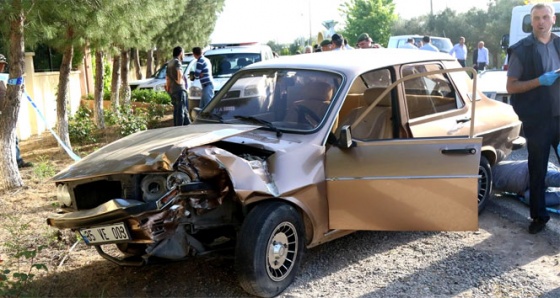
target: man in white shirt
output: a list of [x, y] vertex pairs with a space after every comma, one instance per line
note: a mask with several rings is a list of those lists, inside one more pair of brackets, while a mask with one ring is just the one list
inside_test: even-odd
[[467, 48], [465, 44], [465, 40], [464, 36], [459, 38], [459, 43], [455, 44], [451, 51], [449, 53], [450, 55], [455, 56], [460, 65], [464, 67], [466, 66], [466, 63], [465, 63], [467, 55]]
[[489, 54], [488, 50], [485, 46], [484, 48], [484, 42], [479, 40], [478, 47], [474, 52], [473, 55], [473, 63], [475, 67], [478, 71], [483, 71], [489, 63]]
[[406, 43], [402, 44], [399, 48], [415, 49], [419, 49], [414, 45], [414, 39], [412, 38], [408, 38]]
[[422, 40], [423, 42], [423, 46], [418, 49], [422, 50], [426, 50], [430, 51], [439, 52], [439, 51], [436, 47], [431, 44], [431, 37], [429, 36], [424, 36]]

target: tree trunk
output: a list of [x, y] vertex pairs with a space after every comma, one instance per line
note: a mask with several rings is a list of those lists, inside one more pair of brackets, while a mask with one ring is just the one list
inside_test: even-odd
[[103, 88], [104, 74], [103, 51], [97, 50], [95, 53], [95, 65], [96, 79], [94, 83], [94, 102], [95, 100], [94, 109], [94, 119], [97, 127], [102, 129], [105, 128], [104, 116], [103, 103], [104, 92]]
[[[63, 52], [62, 62], [60, 68], [60, 69], [57, 98], [57, 128], [59, 136], [62, 141], [67, 147], [71, 149], [68, 126], [68, 115], [67, 111], [68, 101], [68, 92], [72, 58], [74, 53], [74, 49], [72, 45], [67, 45]], [[69, 35], [73, 34], [69, 30]], [[59, 147], [63, 147], [59, 143]]]
[[147, 59], [146, 74], [146, 78], [150, 78], [153, 74], [154, 73], [153, 69], [154, 61], [154, 56], [153, 58], [154, 51], [155, 50], [151, 49], [147, 52]]
[[134, 50], [133, 48], [133, 57], [134, 67], [136, 75], [137, 80], [141, 80], [142, 78], [141, 67], [140, 62], [139, 51], [136, 47]]
[[155, 60], [154, 67], [154, 73], [159, 69], [159, 65], [162, 64], [163, 58], [163, 54], [159, 48], [158, 50], [156, 50]]
[[122, 99], [123, 105], [127, 108], [131, 106], [131, 89], [128, 83], [129, 67], [129, 50], [123, 49], [121, 52], [121, 81], [120, 98]]
[[[18, 169], [15, 153], [16, 139], [16, 124], [23, 92], [23, 85], [8, 85], [6, 94], [4, 99], [0, 99], [0, 142], [4, 145], [0, 147], [0, 191], [10, 189], [17, 188], [23, 186], [23, 182]], [[13, 0], [14, 15], [2, 16], [10, 20], [10, 24], [9, 39], [10, 49], [8, 58], [10, 63], [9, 78], [19, 78], [23, 76], [24, 72], [24, 24], [25, 16], [21, 6], [21, 0]]]
[[112, 74], [111, 83], [111, 102], [113, 111], [115, 114], [119, 114], [119, 94], [120, 84], [120, 68], [121, 70], [120, 63], [121, 59], [119, 55], [114, 55], [113, 58]]

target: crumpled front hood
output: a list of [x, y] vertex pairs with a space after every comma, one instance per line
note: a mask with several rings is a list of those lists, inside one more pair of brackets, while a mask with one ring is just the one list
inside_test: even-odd
[[142, 131], [118, 140], [105, 146], [70, 166], [53, 177], [53, 181], [68, 181], [114, 174], [131, 174], [149, 171], [168, 171], [185, 148], [191, 148], [211, 143], [236, 135], [259, 128], [260, 126], [224, 124], [197, 124], [178, 127], [172, 127]]

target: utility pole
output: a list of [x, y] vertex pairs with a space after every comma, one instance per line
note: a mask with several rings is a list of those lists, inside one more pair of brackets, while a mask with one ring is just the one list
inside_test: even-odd
[[430, 15], [433, 16], [433, 0], [430, 0]]
[[312, 37], [312, 30], [311, 25], [312, 27], [311, 12], [311, 1], [313, 0], [308, 0], [308, 9], [309, 27], [309, 41], [308, 45], [312, 45], [313, 42]]

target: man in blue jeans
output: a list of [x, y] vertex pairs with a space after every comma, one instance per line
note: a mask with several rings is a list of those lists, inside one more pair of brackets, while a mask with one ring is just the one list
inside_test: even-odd
[[[492, 167], [493, 181], [495, 190], [515, 194], [522, 198], [525, 203], [529, 204], [530, 193], [529, 180], [530, 182], [528, 160], [518, 160], [516, 161], [502, 161]], [[550, 162], [549, 161], [545, 178], [545, 184], [546, 188], [545, 195], [545, 206], [553, 206], [560, 205], [560, 190], [554, 188], [560, 188], [560, 169]]]
[[212, 66], [210, 60], [202, 55], [202, 51], [200, 47], [194, 47], [192, 50], [193, 56], [197, 61], [196, 69], [194, 73], [194, 78], [191, 78], [192, 81], [195, 78], [199, 78], [201, 85], [202, 89], [202, 93], [199, 107], [203, 108], [210, 102], [214, 95], [214, 89], [212, 71]]
[[174, 111], [173, 116], [174, 126], [190, 125], [190, 121], [188, 113], [188, 101], [186, 89], [186, 83], [183, 76], [181, 63], [184, 54], [183, 50], [179, 45], [173, 49], [173, 59], [167, 62], [166, 77], [166, 90], [172, 98], [172, 103], [174, 107]]
[[31, 167], [34, 165], [30, 162], [25, 162], [22, 158], [20, 153], [19, 142], [18, 138], [16, 136], [16, 159], [18, 167], [19, 168]]

